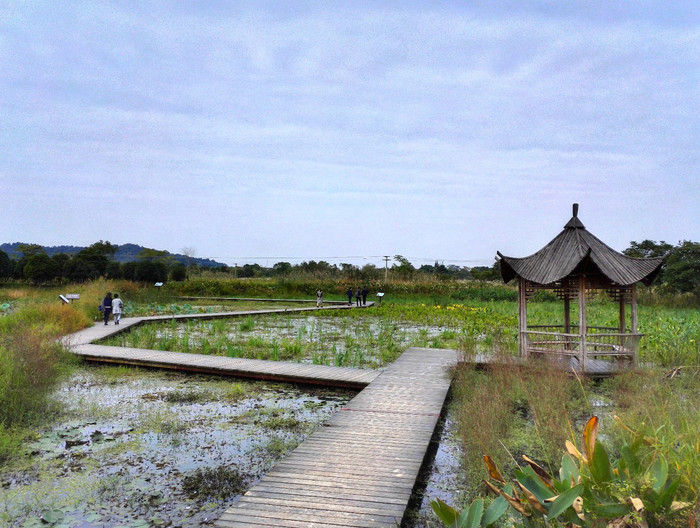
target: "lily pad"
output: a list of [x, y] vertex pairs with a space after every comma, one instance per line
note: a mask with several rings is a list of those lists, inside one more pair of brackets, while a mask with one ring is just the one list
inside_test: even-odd
[[51, 509], [47, 509], [42, 511], [40, 518], [43, 522], [49, 524], [54, 525], [64, 520], [65, 516], [64, 512], [60, 510]]

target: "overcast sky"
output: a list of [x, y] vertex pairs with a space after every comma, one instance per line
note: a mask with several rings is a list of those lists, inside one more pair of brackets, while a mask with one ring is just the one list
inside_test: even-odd
[[529, 256], [559, 233], [572, 214], [572, 202], [580, 203], [579, 218], [592, 233], [620, 252], [633, 240], [700, 241], [700, 12], [697, 1], [454, 1], [450, 2], [156, 1], [0, 1], [0, 242], [88, 245], [100, 240], [139, 244], [176, 253], [191, 247], [197, 256], [232, 264], [311, 260], [383, 266], [382, 256], [401, 254], [419, 265], [436, 261], [463, 266], [492, 265], [496, 251], [512, 256]]

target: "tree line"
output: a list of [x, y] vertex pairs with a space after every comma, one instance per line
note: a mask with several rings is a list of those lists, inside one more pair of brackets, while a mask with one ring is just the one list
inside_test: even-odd
[[[496, 262], [493, 266], [463, 267], [436, 262], [432, 265], [423, 265], [417, 268], [405, 257], [396, 254], [384, 269], [369, 263], [361, 267], [350, 263], [332, 264], [325, 261], [307, 261], [297, 264], [278, 262], [271, 267], [264, 267], [258, 264], [247, 264], [240, 266], [201, 267], [195, 264], [188, 265], [176, 260], [169, 252], [143, 248], [134, 261], [119, 263], [113, 257], [119, 247], [107, 241], [100, 241], [74, 254], [59, 253], [49, 256], [41, 245], [27, 244], [19, 246], [20, 259], [12, 259], [0, 249], [0, 279], [13, 278], [39, 284], [55, 282], [83, 282], [101, 277], [148, 282], [183, 281], [189, 276], [205, 271], [237, 278], [302, 276], [320, 278], [340, 278], [363, 282], [374, 282], [386, 279], [411, 280], [429, 279], [446, 280], [499, 280], [500, 276]], [[675, 245], [662, 241], [645, 240], [641, 242], [632, 241], [623, 253], [628, 256], [639, 258], [663, 256], [664, 266], [654, 285], [663, 293], [694, 295], [700, 301], [700, 242], [683, 241]]]
[[186, 266], [168, 257], [168, 252], [144, 249], [139, 256], [139, 260], [121, 263], [113, 259], [118, 247], [108, 242], [99, 241], [73, 254], [59, 253], [49, 256], [42, 246], [35, 244], [23, 244], [18, 247], [21, 257], [17, 259], [10, 259], [4, 251], [0, 250], [0, 278], [12, 278], [18, 280], [26, 280], [34, 284], [43, 284], [55, 282], [83, 282], [103, 277], [115, 279], [125, 279], [143, 282], [164, 282], [168, 280], [185, 280], [187, 271]]

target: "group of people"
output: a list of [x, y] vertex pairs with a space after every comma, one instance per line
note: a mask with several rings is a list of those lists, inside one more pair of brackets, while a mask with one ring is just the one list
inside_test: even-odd
[[104, 318], [104, 324], [108, 325], [110, 314], [113, 314], [114, 324], [118, 325], [121, 317], [123, 306], [123, 301], [116, 292], [113, 297], [111, 292], [108, 292], [99, 307], [99, 309], [102, 313]]
[[[365, 285], [362, 289], [358, 288], [354, 289], [350, 286], [346, 292], [348, 300], [348, 305], [352, 305], [352, 301], [354, 297], [357, 306], [366, 306], [367, 302], [367, 297], [369, 293], [369, 289]], [[323, 293], [321, 289], [318, 289], [316, 293], [316, 303], [317, 307], [322, 307], [323, 303]]]
[[356, 306], [366, 306], [367, 295], [369, 294], [369, 290], [365, 285], [362, 289], [358, 288], [353, 291], [352, 287], [349, 287], [346, 293], [348, 298], [348, 305], [352, 305], [352, 300], [354, 296], [356, 302]]

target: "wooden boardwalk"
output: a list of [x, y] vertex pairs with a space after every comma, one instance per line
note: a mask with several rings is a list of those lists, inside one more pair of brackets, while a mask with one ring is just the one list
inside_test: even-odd
[[411, 348], [288, 456], [280, 462], [220, 517], [215, 525], [226, 528], [273, 526], [289, 528], [310, 527], [396, 527], [400, 525], [445, 400], [451, 381], [450, 367], [457, 363], [458, 352], [450, 350]]
[[[154, 350], [93, 344], [94, 342], [127, 331], [133, 327], [151, 322], [164, 322], [175, 320], [210, 319], [318, 311], [318, 307], [281, 310], [269, 310], [141, 317], [126, 318], [121, 320], [119, 325], [99, 323], [63, 338], [60, 342], [72, 352], [88, 361], [127, 364], [139, 366], [163, 368], [220, 375], [358, 389], [362, 389], [379, 375], [379, 371], [275, 361], [270, 361]], [[322, 310], [344, 309], [353, 308], [346, 305], [322, 308]]]
[[[119, 326], [100, 323], [64, 338], [62, 342], [73, 352], [91, 361], [109, 362], [247, 377], [358, 388], [363, 389], [346, 405], [268, 473], [219, 518], [216, 524], [222, 528], [276, 526], [288, 528], [395, 527], [400, 525], [441, 413], [451, 380], [451, 369], [460, 358], [456, 350], [411, 348], [383, 372], [378, 371], [150, 350], [100, 345], [93, 342], [149, 321], [225, 317], [278, 312], [267, 310], [263, 311], [179, 316], [166, 316], [123, 319]], [[282, 312], [313, 310], [317, 307]]]

